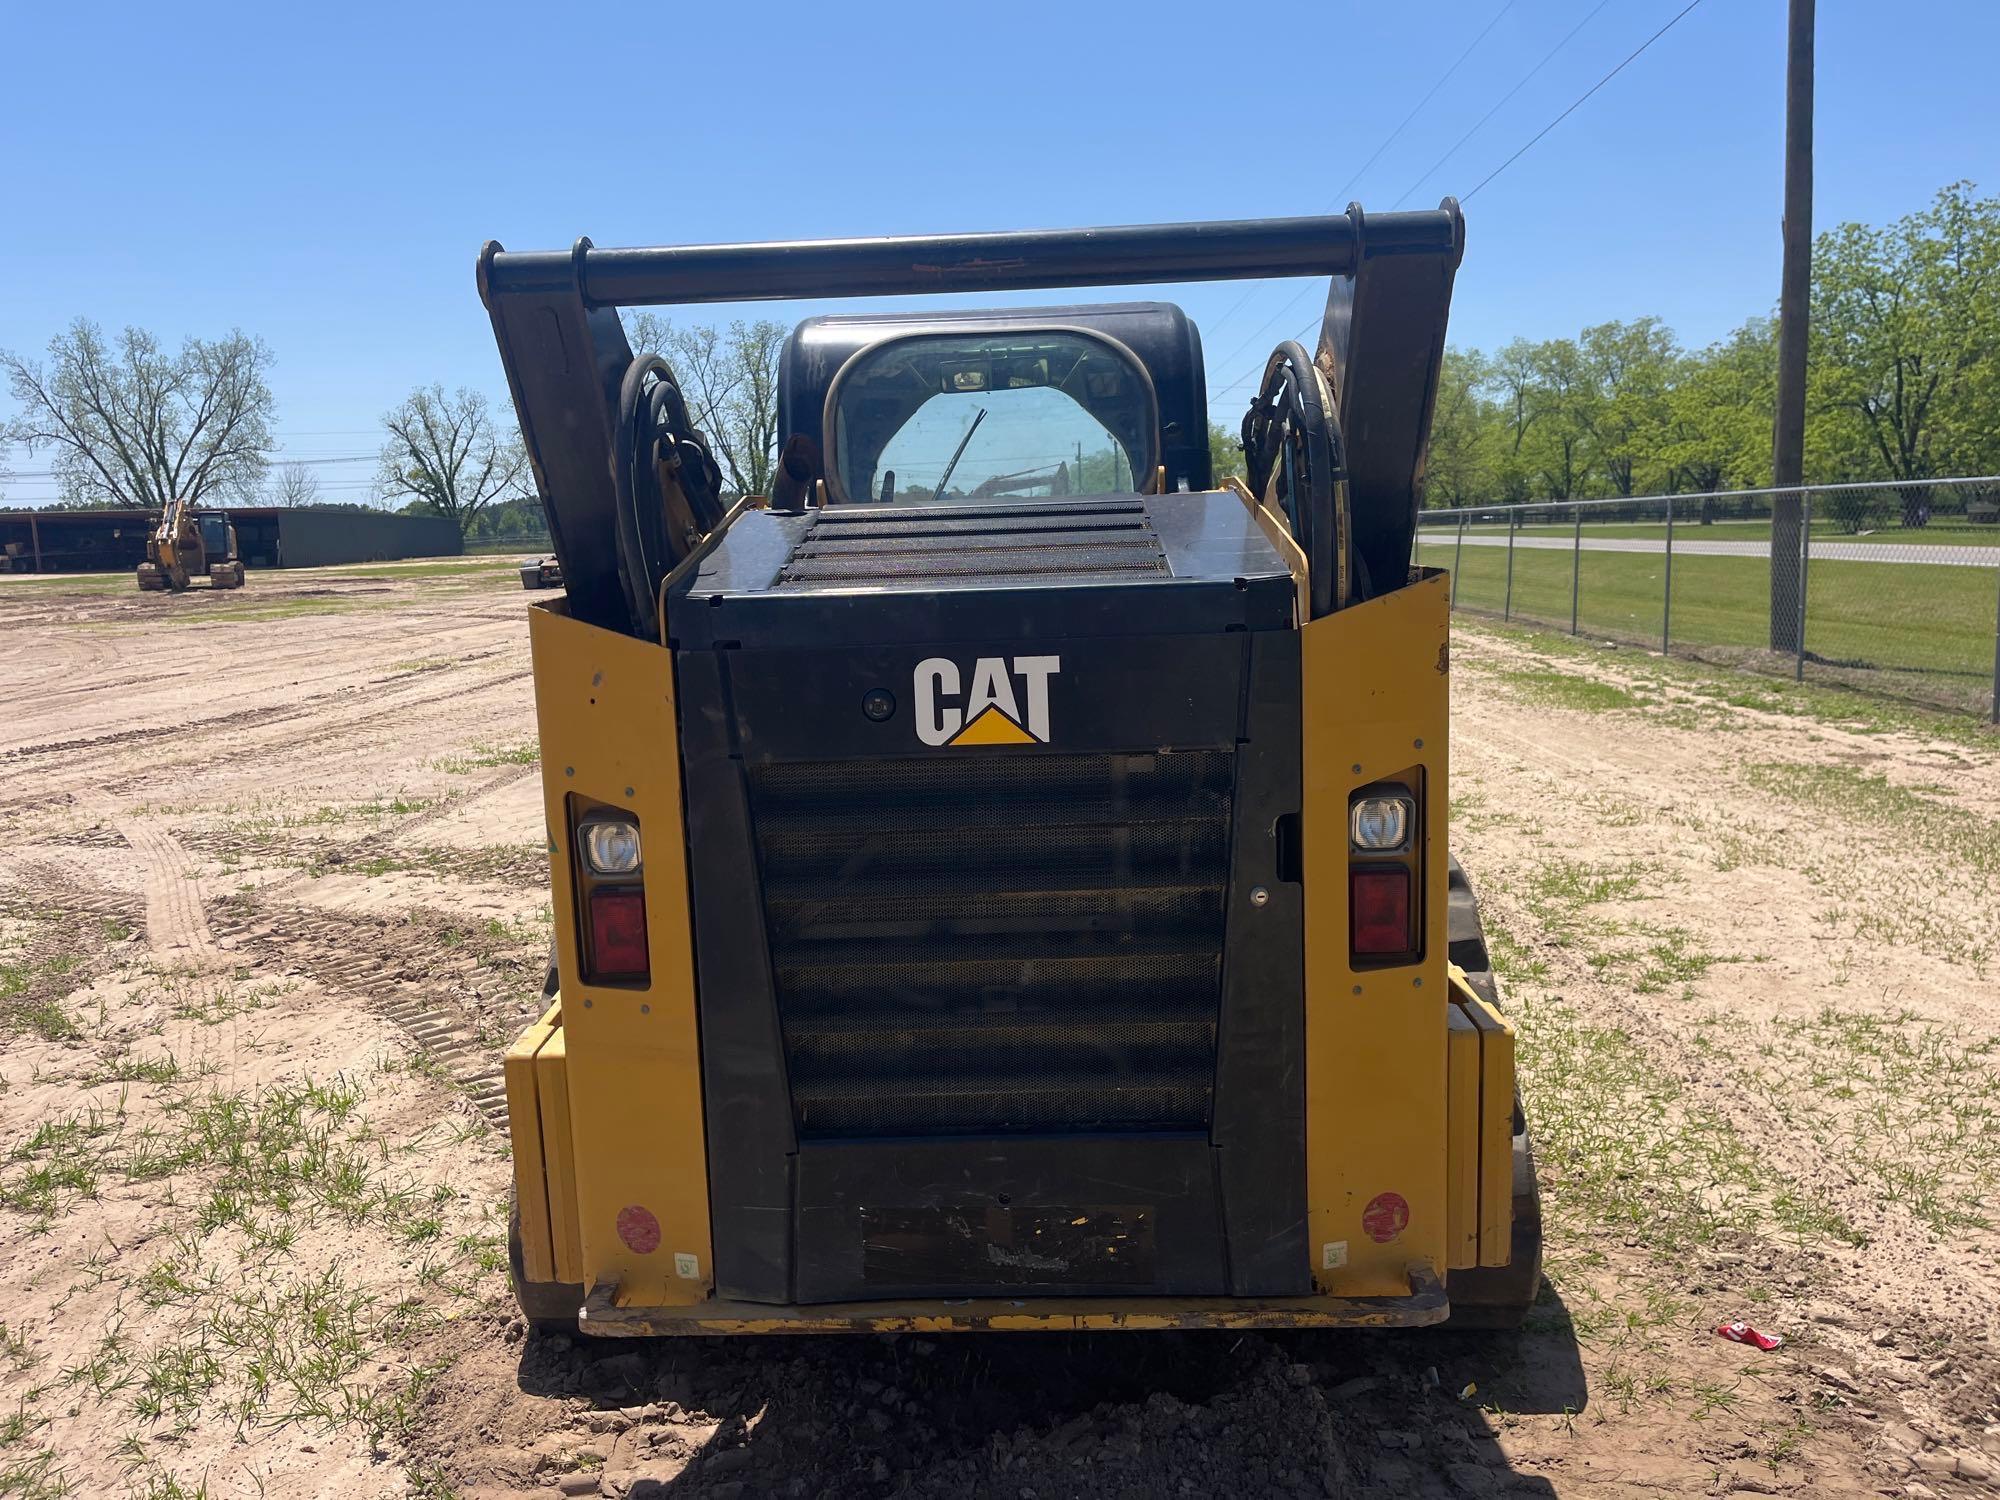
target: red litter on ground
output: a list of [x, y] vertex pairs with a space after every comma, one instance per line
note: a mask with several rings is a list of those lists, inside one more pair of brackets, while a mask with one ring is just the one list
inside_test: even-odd
[[1784, 1342], [1783, 1337], [1762, 1333], [1741, 1319], [1717, 1326], [1715, 1333], [1723, 1339], [1754, 1346], [1761, 1351], [1768, 1352], [1778, 1349]]

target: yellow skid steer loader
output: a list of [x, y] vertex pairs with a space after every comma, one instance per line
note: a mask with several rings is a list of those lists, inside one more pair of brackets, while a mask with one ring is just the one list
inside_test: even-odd
[[[568, 593], [529, 611], [556, 931], [546, 1010], [505, 1059], [515, 1163], [514, 1286], [527, 1317], [591, 1335], [1518, 1324], [1539, 1286], [1539, 1216], [1512, 1051], [1469, 888], [1448, 854], [1448, 579], [1409, 562], [1462, 219], [1450, 201], [1421, 213], [839, 241], [481, 255], [478, 271]], [[774, 493], [730, 498], [669, 365], [629, 349], [617, 309], [775, 298], [881, 297], [1289, 276], [1332, 278], [1317, 346], [1279, 345], [1243, 424], [1244, 475], [1212, 474], [1201, 341], [1180, 308], [1156, 301], [809, 318], [782, 351]]]

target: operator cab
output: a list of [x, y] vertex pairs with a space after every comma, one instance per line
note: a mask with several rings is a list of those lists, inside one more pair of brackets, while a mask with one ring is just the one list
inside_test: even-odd
[[992, 503], [1211, 488], [1205, 382], [1199, 334], [1179, 307], [1146, 302], [999, 311], [812, 318], [800, 324], [785, 344], [780, 367], [779, 431], [808, 438], [821, 453], [828, 505]]
[[228, 521], [225, 513], [218, 511], [200, 513], [196, 519], [201, 545], [209, 560], [218, 562], [227, 559], [230, 554]]

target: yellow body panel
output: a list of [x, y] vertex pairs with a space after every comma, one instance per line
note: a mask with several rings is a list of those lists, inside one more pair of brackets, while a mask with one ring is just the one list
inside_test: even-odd
[[[529, 610], [559, 969], [581, 1280], [587, 1287], [614, 1282], [627, 1300], [649, 1306], [687, 1305], [707, 1295], [712, 1277], [704, 1124], [672, 659], [667, 648], [572, 620], [560, 600]], [[642, 828], [651, 975], [648, 986], [596, 986], [581, 982], [569, 812], [571, 795], [630, 810]], [[649, 1218], [659, 1226], [656, 1245], [645, 1234], [621, 1235], [620, 1226]]]
[[914, 1333], [1100, 1331], [1206, 1328], [1245, 1329], [1300, 1327], [1422, 1327], [1442, 1321], [1448, 1311], [1442, 1284], [1426, 1267], [1417, 1266], [1400, 1296], [1378, 1299], [1313, 1296], [1285, 1298], [1169, 1297], [1061, 1298], [882, 1301], [793, 1307], [713, 1301], [691, 1310], [628, 1308], [618, 1297], [586, 1302], [579, 1325], [584, 1333], [604, 1337], [852, 1332], [857, 1331]]
[[[1081, 1298], [863, 1303], [800, 1308], [714, 1300], [700, 1064], [671, 656], [666, 648], [572, 621], [560, 601], [530, 610], [563, 1000], [509, 1052], [507, 1076], [523, 1212], [524, 1262], [586, 1287], [584, 1331], [603, 1335], [813, 1331], [1423, 1325], [1444, 1317], [1443, 1270], [1506, 1261], [1511, 1227], [1512, 1031], [1448, 974], [1446, 928], [1447, 581], [1432, 575], [1396, 592], [1302, 627], [1303, 885], [1305, 899], [1307, 1191], [1314, 1296], [1287, 1299]], [[1421, 787], [1419, 961], [1387, 969], [1355, 965], [1349, 954], [1347, 804], [1357, 788], [1414, 770]], [[570, 846], [571, 796], [632, 811], [643, 829], [651, 974], [648, 987], [583, 985]], [[658, 1220], [658, 1242], [623, 1232], [635, 1208]]]
[[1480, 1244], [1480, 1117], [1479, 1108], [1481, 1081], [1480, 1036], [1475, 1025], [1456, 1004], [1447, 1008], [1448, 1044], [1447, 1087], [1447, 1216], [1448, 1267], [1454, 1269], [1478, 1266]]
[[[1302, 797], [1306, 1002], [1307, 1204], [1314, 1277], [1322, 1292], [1347, 1296], [1384, 1296], [1407, 1290], [1412, 1262], [1440, 1270], [1448, 1264], [1446, 1172], [1446, 955], [1448, 639], [1447, 578], [1435, 572], [1400, 590], [1310, 622], [1302, 627]], [[1356, 968], [1349, 952], [1347, 811], [1350, 795], [1363, 785], [1419, 767], [1423, 784], [1420, 880], [1422, 959], [1396, 968]]]
[[1512, 1027], [1498, 1011], [1457, 978], [1454, 992], [1459, 1006], [1479, 1030], [1481, 1055], [1480, 1140], [1480, 1265], [1507, 1265], [1511, 1255], [1513, 1175], [1512, 1130], [1514, 1083], [1514, 1036]]
[[574, 1284], [583, 1280], [576, 1172], [577, 1159], [571, 1125], [571, 1103], [567, 1077], [565, 1032], [558, 1026], [543, 1043], [533, 1059], [544, 1159], [548, 1178], [547, 1193], [556, 1281]]
[[538, 1022], [525, 1030], [506, 1053], [502, 1069], [507, 1095], [524, 1278], [531, 1282], [547, 1282], [555, 1279], [547, 1168], [543, 1151], [540, 1112], [533, 1062], [537, 1052], [559, 1026], [559, 1007], [552, 1007]]

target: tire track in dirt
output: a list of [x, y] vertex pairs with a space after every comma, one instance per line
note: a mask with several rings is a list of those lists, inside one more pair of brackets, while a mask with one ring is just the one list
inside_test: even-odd
[[[352, 735], [363, 727], [395, 720], [411, 720], [447, 703], [485, 693], [531, 678], [531, 671], [520, 669], [495, 674], [445, 692], [399, 696], [392, 702], [377, 697], [373, 708], [353, 714], [337, 714], [322, 706], [286, 705], [243, 711], [243, 723], [180, 725], [117, 732], [88, 744], [82, 757], [65, 763], [53, 789], [45, 779], [32, 797], [0, 799], [0, 812], [16, 810], [26, 803], [48, 801], [52, 791], [90, 791], [109, 796], [191, 766], [215, 767], [277, 749], [290, 754]], [[132, 741], [155, 737], [171, 740], [178, 749], [120, 774], [107, 774], [92, 751], [127, 749]], [[217, 729], [250, 729], [250, 737], [238, 736], [233, 743], [219, 745], [211, 738]], [[305, 732], [275, 741], [269, 732], [304, 719]]]
[[193, 861], [162, 818], [115, 815], [110, 821], [142, 861], [146, 935], [149, 947], [157, 960], [208, 969], [222, 962], [203, 905]]
[[234, 898], [219, 908], [214, 923], [219, 941], [274, 969], [301, 971], [326, 988], [356, 998], [391, 1018], [458, 1086], [497, 1131], [507, 1127], [501, 1037], [510, 1034], [539, 1011], [539, 996], [526, 972], [510, 984], [504, 971], [493, 974], [495, 986], [519, 992], [518, 1000], [468, 999], [462, 977], [470, 960], [453, 957], [430, 930], [444, 919], [418, 920], [406, 913], [378, 917], [332, 912], [300, 904], [272, 901], [269, 888], [253, 897]]
[[[539, 765], [505, 766], [479, 785], [464, 792], [451, 795], [403, 816], [344, 847], [341, 852], [346, 863], [361, 863], [378, 854], [388, 853], [409, 834], [431, 823], [459, 813], [487, 796], [538, 772]], [[260, 895], [275, 896], [315, 878], [313, 870], [302, 869], [262, 887]]]

